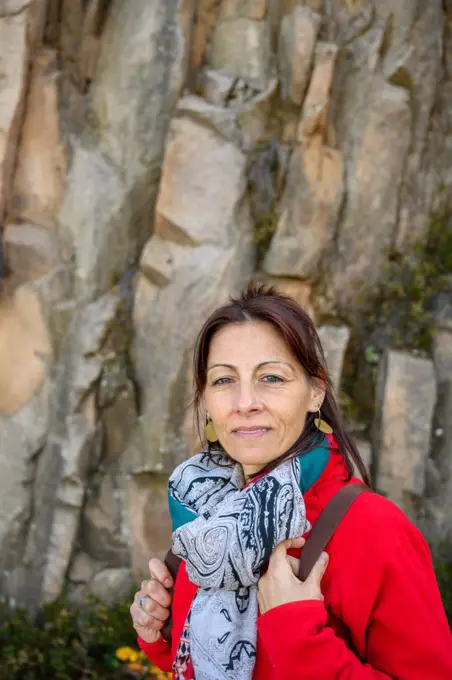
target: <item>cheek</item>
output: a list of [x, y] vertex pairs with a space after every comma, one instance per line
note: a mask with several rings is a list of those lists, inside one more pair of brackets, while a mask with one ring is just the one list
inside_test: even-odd
[[291, 432], [297, 430], [299, 434], [303, 429], [305, 423], [309, 404], [305, 394], [302, 394], [294, 394], [286, 400], [285, 408], [281, 408], [281, 403], [279, 409], [279, 418], [285, 428]]
[[224, 426], [230, 409], [228, 404], [230, 400], [225, 389], [223, 392], [219, 391], [215, 393], [207, 392], [203, 401], [204, 407], [218, 427]]

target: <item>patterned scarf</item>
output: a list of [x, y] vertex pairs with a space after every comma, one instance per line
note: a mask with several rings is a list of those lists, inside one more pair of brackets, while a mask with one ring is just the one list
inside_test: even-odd
[[271, 472], [245, 487], [241, 465], [227, 463], [221, 454], [209, 455], [201, 452], [179, 466], [169, 480], [169, 503], [174, 525], [179, 526], [173, 532], [173, 552], [185, 561], [189, 579], [199, 587], [186, 621], [173, 669], [176, 678], [183, 680], [191, 657], [196, 680], [251, 680], [255, 662], [258, 612], [257, 587], [261, 569], [277, 545], [285, 539], [302, 536], [310, 527], [306, 517], [302, 493], [300, 457], [283, 463]]

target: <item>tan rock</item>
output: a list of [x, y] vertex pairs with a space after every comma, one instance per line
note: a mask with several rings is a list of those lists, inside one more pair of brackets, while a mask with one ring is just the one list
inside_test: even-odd
[[30, 87], [27, 100], [27, 107], [22, 129], [12, 196], [12, 214], [20, 218], [44, 226], [53, 226], [63, 195], [66, 170], [66, 159], [60, 132], [59, 107], [57, 80], [57, 56], [54, 50], [45, 50], [36, 55], [33, 61]]
[[433, 364], [430, 360], [412, 356], [406, 353], [390, 350], [381, 365], [378, 401], [378, 427], [375, 431], [374, 446], [377, 452], [378, 463], [376, 471], [376, 485], [378, 490], [384, 493], [412, 516], [414, 511], [410, 496], [421, 497], [425, 487], [425, 471], [429, 448], [433, 411], [436, 398], [436, 385]]
[[337, 394], [339, 391], [345, 352], [347, 347], [350, 335], [350, 331], [348, 327], [344, 326], [322, 326], [317, 330], [323, 347], [329, 373], [333, 387]]
[[200, 97], [191, 95], [187, 96], [180, 100], [178, 107], [178, 114], [184, 114], [188, 117], [198, 122], [203, 122], [207, 127], [212, 128], [227, 140], [245, 150], [250, 150], [265, 137], [268, 129], [269, 115], [277, 92], [278, 82], [275, 78], [271, 80], [266, 90], [259, 92], [251, 91], [244, 81], [239, 79], [234, 81], [234, 85], [229, 93], [227, 106], [211, 104]]
[[120, 505], [117, 500], [118, 491], [117, 482], [113, 473], [107, 473], [102, 478], [99, 483], [92, 486], [90, 493], [81, 518], [81, 534], [84, 548], [92, 557], [101, 562], [106, 562], [115, 567], [123, 566], [128, 560], [128, 551], [121, 538], [121, 522]]
[[304, 104], [298, 131], [298, 138], [301, 143], [315, 134], [320, 134], [324, 139], [327, 123], [328, 103], [338, 50], [338, 46], [332, 43], [319, 42], [316, 47], [314, 69]]
[[79, 551], [72, 561], [69, 573], [69, 579], [74, 583], [88, 583], [94, 575], [96, 570], [96, 562], [87, 554]]
[[80, 67], [80, 57], [82, 38], [84, 7], [85, 3], [81, 0], [62, 0], [60, 11], [59, 42], [59, 50], [61, 62], [64, 69], [69, 72], [72, 80], [78, 87], [82, 88], [82, 79]]
[[280, 13], [282, 17], [293, 12], [299, 5], [306, 7], [314, 12], [319, 13], [323, 12], [324, 6], [324, 0], [280, 0], [279, 4], [280, 6]]
[[90, 0], [86, 9], [83, 21], [81, 43], [79, 54], [81, 76], [86, 81], [90, 81], [94, 78], [101, 47], [101, 37], [108, 12], [109, 7], [101, 0]]
[[[185, 81], [188, 64], [195, 0], [178, 0], [169, 6], [167, 0], [160, 0], [150, 3], [146, 0], [134, 0], [133, 4], [126, 2], [118, 2], [105, 27], [96, 75], [92, 85], [92, 105], [104, 142], [103, 147], [123, 175], [126, 186], [142, 182], [146, 188], [146, 197], [142, 197], [143, 203], [148, 200], [149, 178], [154, 176], [162, 158], [168, 123]], [[164, 30], [172, 41], [162, 54], [161, 47], [161, 37]]]
[[153, 284], [160, 287], [167, 285], [171, 280], [176, 266], [180, 258], [179, 256], [184, 254], [184, 250], [182, 246], [178, 248], [172, 243], [158, 234], [154, 234], [147, 243], [143, 251], [140, 262], [140, 269], [144, 276]]
[[26, 281], [38, 278], [49, 272], [60, 264], [59, 244], [55, 234], [44, 228], [31, 224], [20, 223], [16, 224], [8, 223], [4, 231], [4, 245], [5, 253], [11, 273], [11, 283], [15, 285], [20, 284]]
[[275, 77], [269, 80], [267, 88], [244, 103], [239, 109], [237, 113], [238, 121], [243, 137], [243, 148], [248, 151], [254, 148], [263, 139], [269, 135], [269, 120], [278, 90], [278, 81]]
[[424, 512], [420, 522], [420, 528], [428, 536], [431, 543], [441, 551], [446, 559], [452, 559], [452, 510], [450, 501], [452, 490], [452, 462], [450, 453], [452, 445], [452, 366], [450, 362], [451, 354], [450, 344], [439, 353], [439, 345], [443, 342], [451, 342], [451, 333], [449, 337], [445, 336], [436, 339], [435, 358], [435, 369], [438, 385], [431, 453], [427, 466], [426, 485], [423, 502]]
[[264, 270], [275, 276], [288, 276], [309, 277], [317, 275], [319, 262], [331, 243], [343, 198], [343, 166], [340, 152], [324, 146], [319, 135], [308, 146], [297, 148], [292, 155], [286, 187], [280, 207], [280, 215], [276, 232], [264, 262]]
[[216, 106], [224, 106], [234, 86], [235, 81], [233, 77], [227, 75], [210, 69], [205, 69], [203, 73], [203, 84], [202, 93], [207, 102]]
[[411, 116], [408, 91], [385, 83], [369, 93], [358, 127], [353, 133], [355, 144], [347, 159], [347, 199], [337, 238], [337, 250], [331, 263], [330, 276], [332, 295], [345, 317], [357, 313], [361, 305], [365, 304], [368, 296], [373, 294], [375, 284], [385, 276], [388, 249], [393, 241], [398, 213], [399, 192], [410, 142]]
[[[160, 193], [157, 203], [154, 234], [147, 247], [146, 261], [151, 262], [152, 282], [142, 274], [137, 283], [134, 310], [134, 333], [133, 356], [142, 399], [140, 426], [132, 447], [133, 471], [169, 471], [186, 456], [187, 446], [184, 437], [186, 410], [191, 400], [191, 387], [187, 379], [192, 347], [197, 333], [208, 314], [231, 293], [237, 292], [249, 281], [252, 271], [254, 250], [250, 212], [246, 197], [246, 157], [240, 150], [209, 127], [185, 116], [173, 119], [163, 170]], [[162, 257], [150, 255], [155, 245], [156, 253], [166, 253]], [[176, 324], [171, 309], [179, 309]]]
[[234, 77], [242, 78], [258, 90], [263, 90], [267, 88], [270, 76], [270, 58], [271, 52], [269, 23], [265, 21], [256, 21], [246, 18], [237, 18], [235, 19], [219, 21], [216, 26], [212, 37], [212, 41], [208, 55], [208, 63], [214, 70], [221, 71]]
[[438, 382], [448, 381], [452, 381], [452, 330], [439, 328], [435, 332], [433, 348], [433, 355], [436, 373]]
[[134, 583], [132, 575], [128, 568], [109, 568], [101, 571], [95, 575], [90, 584], [89, 589], [93, 596], [110, 605], [131, 596]]
[[373, 453], [372, 452], [372, 446], [370, 442], [364, 439], [356, 439], [355, 442], [359, 452], [362, 460], [369, 475], [371, 470]]
[[0, 16], [0, 69], [2, 74], [0, 92], [0, 223], [1, 223], [10, 198], [10, 186], [15, 161], [17, 144], [20, 130], [20, 125], [24, 104], [24, 99], [28, 70], [29, 49], [27, 43], [27, 10], [8, 16]]
[[[101, 140], [97, 147], [88, 136], [76, 141], [67, 192], [58, 219], [64, 246], [75, 255], [75, 296], [91, 300], [108, 291], [138, 257], [149, 236], [168, 126], [186, 74], [194, 0], [179, 0], [170, 6], [163, 0], [151, 4], [145, 0], [138, 0], [132, 4], [120, 1], [106, 23], [102, 49], [92, 88], [92, 115]], [[164, 31], [175, 39], [173, 47], [166, 50], [164, 59], [160, 52], [161, 36]]]
[[[51, 407], [51, 418], [47, 443], [39, 458], [34, 489], [35, 509], [35, 521], [28, 536], [26, 555], [29, 577], [22, 585], [25, 599], [30, 606], [58, 597], [63, 586], [79, 532], [81, 518], [87, 494], [89, 471], [98, 469], [102, 452], [101, 422], [97, 410], [99, 389], [102, 382], [103, 371], [123, 345], [115, 346], [114, 339], [121, 330], [119, 312], [122, 300], [117, 289], [87, 305], [78, 304], [70, 322], [69, 328], [59, 348], [59, 361], [55, 368]], [[108, 532], [101, 533], [105, 525], [95, 534], [98, 539], [97, 547], [100, 552], [107, 545], [118, 563], [110, 566], [122, 566], [127, 559], [127, 548], [116, 536], [118, 512], [109, 511], [109, 521], [115, 525], [114, 541]], [[102, 478], [97, 477], [92, 482], [90, 509], [95, 512], [108, 496], [97, 493], [99, 487], [103, 492]], [[81, 549], [88, 552], [82, 543]], [[96, 525], [92, 521], [90, 528]]]
[[136, 426], [137, 417], [136, 400], [135, 393], [132, 385], [129, 381], [125, 387], [121, 390], [113, 404], [103, 412], [102, 416], [104, 443], [104, 460], [106, 465], [117, 462], [126, 449], [134, 427]]
[[[157, 235], [179, 244], [194, 246], [204, 243], [211, 243], [226, 249], [231, 241], [231, 235], [228, 231], [228, 225], [233, 224], [237, 196], [243, 196], [246, 188], [244, 174], [246, 160], [244, 154], [232, 144], [219, 138], [213, 131], [186, 118], [173, 120], [171, 137], [167, 147], [159, 195], [156, 208], [155, 231]], [[171, 260], [169, 252], [164, 261]], [[192, 165], [195, 157], [197, 161], [196, 166]]]
[[191, 68], [195, 71], [200, 68], [204, 61], [206, 50], [216, 24], [222, 0], [199, 0], [196, 7], [195, 20], [193, 32], [193, 38], [190, 63], [191, 63]]
[[68, 179], [68, 188], [58, 218], [63, 247], [73, 248], [76, 257], [77, 267], [75, 274], [75, 292], [78, 297], [92, 299], [110, 289], [120, 272], [124, 270], [133, 253], [137, 248], [137, 234], [129, 231], [133, 229], [131, 223], [131, 207], [128, 202], [128, 194], [119, 171], [111, 165], [103, 155], [91, 148], [77, 146], [74, 151], [71, 169]]
[[22, 286], [16, 289], [12, 298], [2, 300], [0, 310], [0, 413], [7, 414], [13, 414], [21, 409], [43, 382], [46, 371], [46, 363], [49, 359], [51, 354], [51, 347], [49, 333], [42, 316], [41, 306], [35, 294], [28, 287]]
[[315, 46], [320, 25], [321, 17], [305, 7], [298, 5], [293, 12], [284, 17], [281, 24], [278, 46], [278, 58], [281, 87], [281, 96], [283, 101], [288, 100], [299, 106], [301, 105], [307, 88], [314, 56]]
[[167, 476], [143, 473], [131, 476], [128, 486], [128, 522], [130, 527], [132, 544], [132, 569], [136, 582], [149, 577], [149, 571], [148, 564], [151, 557], [163, 558], [171, 546], [171, 525], [168, 507], [167, 488]]
[[220, 19], [228, 19], [245, 18], [257, 20], [261, 20], [265, 18], [268, 10], [268, 0], [223, 0], [221, 6]]
[[253, 279], [257, 283], [274, 286], [282, 293], [287, 295], [293, 299], [308, 313], [311, 318], [315, 321], [315, 311], [312, 304], [312, 291], [311, 286], [308, 282], [293, 278], [275, 277], [266, 276], [265, 274], [261, 273]]
[[24, 598], [23, 585], [26, 578], [25, 549], [28, 530], [32, 516], [33, 502], [33, 491], [32, 487], [34, 479], [36, 454], [40, 451], [46, 442], [49, 412], [48, 406], [50, 381], [46, 381], [42, 388], [29, 400], [25, 407], [11, 417], [0, 415], [0, 588], [3, 597], [15, 602], [16, 606], [25, 605]]

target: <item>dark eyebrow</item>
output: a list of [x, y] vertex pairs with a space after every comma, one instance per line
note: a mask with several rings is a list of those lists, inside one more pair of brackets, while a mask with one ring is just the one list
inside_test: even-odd
[[[282, 364], [287, 366], [293, 371], [295, 371], [294, 367], [289, 362], [274, 360], [270, 360], [268, 361], [262, 362], [257, 365], [257, 369], [270, 364]], [[230, 364], [222, 363], [217, 363], [219, 364], [214, 364], [207, 368], [207, 372], [217, 367], [223, 367], [231, 369], [236, 371], [237, 370], [235, 366]]]
[[260, 368], [266, 365], [271, 364], [281, 364], [287, 366], [293, 371], [295, 371], [295, 370], [291, 363], [283, 361], [275, 360], [269, 360], [271, 361], [260, 362], [262, 363], [258, 364], [257, 368]]
[[236, 367], [230, 364], [217, 363], [212, 365], [207, 368], [207, 372], [217, 367], [222, 367], [229, 368], [233, 370], [236, 370]]

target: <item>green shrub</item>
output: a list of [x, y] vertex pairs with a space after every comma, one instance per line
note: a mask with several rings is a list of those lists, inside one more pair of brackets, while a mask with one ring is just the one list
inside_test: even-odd
[[[132, 627], [129, 612], [129, 602], [108, 606], [92, 598], [81, 610], [69, 606], [62, 598], [57, 602], [45, 606], [34, 622], [23, 610], [9, 611], [4, 607], [0, 614], [0, 680], [111, 680], [121, 678], [151, 677], [151, 669], [136, 651], [136, 636]], [[121, 664], [116, 655], [118, 648], [129, 648], [140, 661], [133, 670], [132, 665]], [[160, 675], [152, 677], [166, 677]]]
[[436, 567], [436, 573], [444, 605], [450, 626], [452, 627], [452, 563], [437, 562]]
[[418, 350], [427, 353], [431, 352], [437, 310], [435, 305], [442, 295], [452, 292], [452, 214], [449, 206], [443, 206], [432, 214], [428, 233], [426, 238], [413, 243], [406, 251], [389, 253], [385, 281], [381, 286], [375, 302], [374, 314], [369, 314], [368, 323], [370, 328], [379, 332], [375, 335], [383, 335], [392, 347], [404, 349]]

